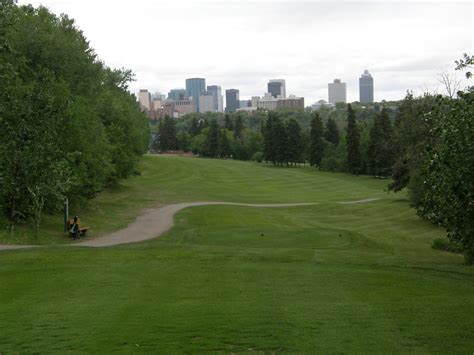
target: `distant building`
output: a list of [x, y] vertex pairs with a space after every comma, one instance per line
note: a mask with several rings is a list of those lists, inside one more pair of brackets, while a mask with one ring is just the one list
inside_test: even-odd
[[239, 103], [239, 108], [244, 108], [251, 107], [252, 102], [250, 101], [252, 100], [240, 100]]
[[326, 101], [321, 99], [316, 103], [315, 103], [310, 106], [312, 110], [317, 110], [322, 107], [331, 108], [333, 108], [335, 105], [331, 103], [326, 102]]
[[162, 106], [162, 101], [159, 99], [154, 99], [151, 103], [151, 110], [155, 111], [159, 110]]
[[263, 97], [258, 100], [258, 106], [256, 106], [260, 109], [267, 110], [276, 110], [277, 108], [277, 99], [272, 94], [268, 93], [266, 93]]
[[286, 97], [286, 85], [285, 80], [281, 79], [271, 79], [267, 85], [268, 89], [268, 91], [272, 96], [276, 98], [281, 97], [283, 98]]
[[270, 110], [268, 111], [283, 109], [304, 109], [304, 98], [291, 95], [286, 98], [279, 97], [281, 98], [275, 98], [271, 93], [266, 93], [263, 98], [258, 99], [258, 108], [264, 110]]
[[253, 107], [258, 107], [258, 103], [260, 99], [260, 97], [258, 96], [252, 96], [251, 101], [252, 104], [250, 105]]
[[184, 115], [192, 113], [197, 112], [197, 110], [194, 101], [187, 99], [183, 100], [181, 100], [173, 101], [174, 105], [174, 111], [177, 113], [177, 117], [181, 117]]
[[304, 98], [302, 97], [297, 97], [293, 95], [291, 95], [287, 98], [281, 98], [277, 99], [277, 102], [276, 109], [304, 109]]
[[190, 79], [186, 79], [186, 91], [188, 98], [189, 98], [195, 101], [197, 109], [197, 112], [200, 112], [199, 107], [199, 95], [204, 92], [206, 91], [205, 88], [205, 79], [203, 78], [188, 78]]
[[370, 103], [374, 102], [374, 84], [373, 79], [371, 75], [366, 69], [359, 79], [359, 88], [360, 100], [358, 100], [362, 103]]
[[171, 89], [169, 93], [168, 94], [168, 99], [173, 100], [183, 100], [187, 99], [187, 93], [186, 89], [179, 88], [177, 89]]
[[342, 83], [340, 79], [334, 79], [334, 82], [328, 84], [328, 102], [334, 104], [339, 102], [346, 103], [347, 99], [346, 98], [346, 83]]
[[223, 112], [223, 98], [221, 90], [221, 87], [216, 85], [210, 85], [212, 86], [207, 86], [207, 91], [211, 93], [212, 93], [214, 101], [214, 112]]
[[151, 109], [151, 96], [148, 90], [146, 89], [142, 89], [139, 91], [139, 95], [138, 98], [141, 109], [145, 111], [150, 111]]
[[162, 101], [166, 100], [166, 95], [162, 95], [160, 92], [156, 92], [150, 95], [151, 97], [151, 101]]
[[199, 96], [199, 106], [200, 112], [204, 113], [207, 112], [215, 112], [215, 109], [214, 96], [212, 92], [202, 92]]
[[234, 112], [238, 109], [240, 108], [239, 95], [239, 90], [235, 89], [228, 89], [230, 90], [226, 90], [226, 107], [225, 111], [228, 112]]

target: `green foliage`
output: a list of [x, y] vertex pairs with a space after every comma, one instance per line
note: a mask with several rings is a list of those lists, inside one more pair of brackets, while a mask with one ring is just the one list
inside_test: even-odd
[[[436, 145], [427, 147], [429, 158], [421, 171], [421, 177], [423, 181], [423, 188], [420, 193], [421, 197], [417, 212], [424, 217], [447, 228], [449, 238], [453, 241], [461, 244], [465, 250], [467, 263], [474, 264], [474, 131], [474, 94], [470, 92], [462, 95], [461, 99], [451, 100], [444, 104], [445, 99], [439, 98], [441, 102], [437, 110], [432, 111], [429, 119], [433, 121], [433, 132], [437, 139]], [[444, 109], [447, 104], [449, 109]]]
[[432, 247], [433, 249], [445, 251], [455, 253], [463, 253], [463, 246], [450, 240], [445, 237], [443, 238], [438, 238], [434, 239], [432, 243]]
[[205, 155], [211, 157], [215, 158], [219, 156], [220, 140], [219, 136], [220, 134], [220, 130], [216, 120], [212, 119], [209, 126], [208, 133], [207, 132], [205, 147], [206, 145], [205, 154]]
[[393, 163], [393, 131], [391, 123], [389, 119], [387, 109], [384, 107], [380, 113], [376, 118], [370, 130], [370, 134], [368, 150], [368, 167], [369, 173], [376, 177], [386, 177], [390, 175]]
[[295, 119], [291, 118], [287, 123], [286, 127], [287, 135], [287, 157], [289, 162], [294, 163], [300, 163], [302, 159], [301, 160], [303, 148], [302, 143], [302, 138], [301, 127]]
[[355, 113], [350, 104], [347, 104], [347, 131], [346, 135], [347, 153], [347, 164], [349, 169], [351, 173], [356, 174], [360, 173], [362, 163], [361, 159], [360, 148], [360, 136], [356, 121], [356, 117]]
[[325, 147], [325, 143], [323, 138], [324, 132], [323, 124], [317, 112], [315, 112], [311, 121], [310, 142], [310, 155], [309, 159], [310, 165], [315, 166], [321, 167], [321, 161], [323, 157]]
[[83, 35], [74, 25], [74, 21], [63, 15], [58, 18], [43, 7], [17, 6], [12, 1], [2, 1], [0, 16], [0, 108], [1, 129], [0, 134], [0, 204], [11, 225], [30, 216], [38, 223], [43, 207], [50, 211], [60, 208], [64, 196], [68, 196], [73, 202], [93, 196], [105, 186], [131, 174], [135, 170], [138, 159], [148, 146], [149, 131], [145, 116], [140, 112], [135, 99], [127, 90], [127, 83], [134, 77], [129, 70], [110, 70], [98, 60]]
[[178, 144], [176, 132], [176, 124], [174, 119], [166, 115], [160, 122], [160, 127], [159, 131], [160, 135], [160, 149], [162, 152], [167, 151], [172, 151], [178, 149]]
[[327, 122], [326, 127], [324, 134], [324, 137], [327, 142], [331, 143], [336, 146], [339, 144], [340, 139], [339, 135], [339, 131], [337, 127], [337, 125], [334, 119], [330, 118], [329, 118]]

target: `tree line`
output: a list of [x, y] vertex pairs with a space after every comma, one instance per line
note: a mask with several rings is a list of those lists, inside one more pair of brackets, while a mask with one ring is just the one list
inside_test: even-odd
[[135, 97], [128, 92], [128, 84], [134, 77], [129, 70], [108, 68], [97, 56], [82, 33], [66, 15], [56, 16], [43, 7], [19, 6], [13, 0], [2, 0], [0, 17], [0, 207], [12, 230], [16, 222], [31, 218], [38, 224], [43, 210], [54, 211], [61, 207], [66, 196], [74, 203], [94, 196], [105, 187], [135, 172], [138, 159], [148, 149], [149, 129], [146, 117], [139, 109]]
[[[342, 106], [336, 109], [337, 116], [323, 112], [325, 119], [321, 118], [321, 111], [311, 112], [259, 112], [252, 115], [238, 114], [194, 114], [180, 121], [178, 125], [172, 118], [164, 119], [175, 128], [176, 139], [172, 139], [176, 148], [192, 151], [197, 154], [207, 157], [265, 161], [276, 166], [296, 166], [308, 164], [321, 170], [336, 171], [371, 175], [376, 178], [389, 178], [387, 189], [394, 192], [408, 189], [411, 202], [420, 216], [446, 228], [452, 249], [463, 251], [469, 264], [474, 262], [474, 93], [472, 88], [464, 92], [459, 92], [456, 98], [427, 94], [416, 98], [410, 93], [396, 105], [384, 105], [366, 109], [348, 104], [342, 114]], [[466, 55], [458, 64], [459, 69], [472, 67], [474, 58]], [[472, 76], [469, 70], [465, 76]]]

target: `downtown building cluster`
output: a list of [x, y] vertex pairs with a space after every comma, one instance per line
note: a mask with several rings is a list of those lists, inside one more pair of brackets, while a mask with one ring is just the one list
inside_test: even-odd
[[[231, 89], [225, 90], [225, 110], [224, 106], [224, 99], [221, 87], [217, 85], [206, 86], [206, 80], [202, 78], [189, 78], [185, 80], [185, 88], [179, 88], [171, 89], [166, 96], [158, 92], [153, 94], [146, 89], [139, 90], [138, 99], [142, 110], [147, 112], [150, 119], [157, 119], [166, 116], [177, 117], [196, 112], [227, 112], [265, 110], [269, 111], [283, 109], [305, 109], [304, 98], [286, 94], [286, 83], [284, 79], [273, 79], [268, 81], [266, 93], [262, 96], [253, 96], [248, 100], [240, 100], [240, 93], [238, 89]], [[340, 102], [347, 103], [347, 86], [339, 79], [335, 79], [333, 83], [328, 84], [328, 102], [321, 100], [310, 107], [317, 108], [323, 105], [333, 105]], [[360, 103], [369, 103], [374, 101], [374, 93], [373, 78], [366, 69], [359, 79]]]
[[138, 99], [142, 110], [147, 112], [150, 119], [157, 119], [165, 116], [178, 117], [191, 113], [198, 112], [204, 113], [209, 112], [222, 112], [251, 111], [260, 109], [265, 110], [274, 110], [287, 108], [296, 109], [304, 109], [304, 98], [291, 95], [286, 97], [286, 84], [284, 79], [274, 79], [269, 81], [267, 85], [268, 91], [262, 97], [254, 96], [249, 100], [240, 100], [240, 93], [238, 89], [231, 89], [225, 90], [225, 99], [226, 105], [224, 110], [224, 99], [221, 87], [216, 85], [206, 86], [206, 80], [203, 78], [190, 78], [185, 81], [186, 88], [181, 88], [171, 89], [167, 95], [159, 93], [151, 93], [146, 89], [139, 90]]

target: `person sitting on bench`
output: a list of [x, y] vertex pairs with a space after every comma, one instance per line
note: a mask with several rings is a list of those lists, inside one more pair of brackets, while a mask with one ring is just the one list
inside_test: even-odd
[[70, 236], [75, 240], [80, 237], [80, 233], [78, 220], [78, 216], [75, 216], [73, 222], [73, 223], [69, 231], [70, 232]]

